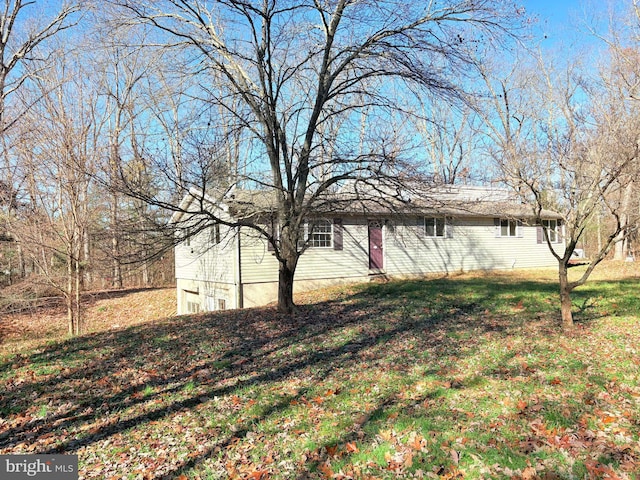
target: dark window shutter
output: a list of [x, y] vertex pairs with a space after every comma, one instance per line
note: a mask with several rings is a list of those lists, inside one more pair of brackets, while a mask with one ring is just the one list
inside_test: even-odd
[[501, 236], [501, 225], [500, 218], [494, 218], [495, 234], [495, 236], [496, 238]]
[[453, 225], [452, 218], [450, 217], [445, 217], [445, 234], [446, 238], [453, 238]]
[[312, 236], [312, 231], [314, 223], [305, 220], [302, 224], [297, 243], [297, 248], [300, 252], [306, 247], [313, 247], [311, 240]]
[[333, 246], [334, 250], [343, 250], [343, 220], [340, 218], [333, 218]]
[[536, 234], [537, 242], [538, 244], [542, 244], [544, 241], [544, 236], [543, 227], [541, 226], [537, 226], [536, 229]]
[[[275, 239], [275, 233], [276, 235], [275, 226], [275, 221], [272, 217], [269, 221], [270, 222], [268, 226], [269, 228], [269, 233], [271, 237]], [[272, 242], [268, 239], [267, 240], [267, 250], [270, 251], [275, 251], [275, 248]]]
[[517, 237], [522, 238], [524, 235], [523, 224], [522, 220], [517, 220], [517, 225], [516, 229]]

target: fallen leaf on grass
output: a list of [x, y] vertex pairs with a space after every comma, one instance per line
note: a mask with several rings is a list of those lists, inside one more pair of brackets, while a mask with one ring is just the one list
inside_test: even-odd
[[338, 450], [338, 449], [337, 445], [329, 445], [325, 447], [328, 455], [332, 457], [336, 455]]
[[260, 470], [262, 471], [257, 471], [250, 473], [247, 479], [252, 480], [266, 480], [268, 477], [268, 471], [266, 470]]
[[318, 469], [325, 477], [326, 478], [333, 478], [334, 474], [333, 470], [330, 467], [328, 463], [324, 462], [318, 465]]
[[521, 475], [521, 479], [524, 480], [534, 480], [538, 478], [536, 469], [531, 466], [527, 466], [523, 471]]
[[414, 433], [410, 439], [410, 443], [409, 444], [413, 449], [417, 451], [422, 451], [424, 447], [425, 449], [427, 443], [423, 436]]

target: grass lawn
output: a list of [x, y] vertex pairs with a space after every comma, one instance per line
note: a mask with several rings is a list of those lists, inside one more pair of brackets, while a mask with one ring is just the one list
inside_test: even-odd
[[295, 316], [278, 315], [272, 307], [140, 321], [132, 309], [132, 326], [92, 323], [92, 333], [71, 340], [48, 332], [44, 338], [8, 337], [0, 349], [0, 453], [78, 453], [81, 478], [182, 479], [431, 478], [454, 479], [640, 479], [640, 280], [631, 266], [617, 264], [601, 270], [601, 276], [575, 292], [576, 332], [568, 337], [561, 332], [555, 278], [552, 272], [509, 273], [355, 285], [318, 291], [299, 298], [300, 310]]

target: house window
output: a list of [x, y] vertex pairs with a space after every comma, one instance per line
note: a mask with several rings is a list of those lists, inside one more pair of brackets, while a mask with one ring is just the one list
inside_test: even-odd
[[425, 233], [427, 237], [445, 237], [445, 217], [426, 217], [425, 220]]
[[195, 314], [200, 312], [200, 304], [197, 302], [191, 301], [187, 301], [186, 304], [187, 309], [187, 313], [191, 313]]
[[500, 219], [500, 237], [517, 237], [517, 221], [510, 219]]
[[551, 243], [559, 242], [559, 237], [558, 220], [542, 220], [543, 226]]
[[212, 244], [216, 245], [220, 243], [221, 239], [220, 230], [220, 224], [216, 223], [216, 224], [212, 225], [210, 234], [211, 234], [210, 240]]
[[327, 220], [321, 219], [309, 224], [310, 232], [308, 238], [310, 247], [319, 248], [332, 248], [332, 232], [333, 226], [331, 222]]
[[218, 310], [226, 310], [226, 300], [224, 299], [218, 299]]

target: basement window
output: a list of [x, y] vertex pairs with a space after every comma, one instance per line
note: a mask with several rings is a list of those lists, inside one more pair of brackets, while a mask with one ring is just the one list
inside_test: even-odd
[[186, 304], [187, 309], [187, 313], [194, 314], [196, 314], [200, 312], [200, 304], [197, 302], [191, 301], [187, 301]]

